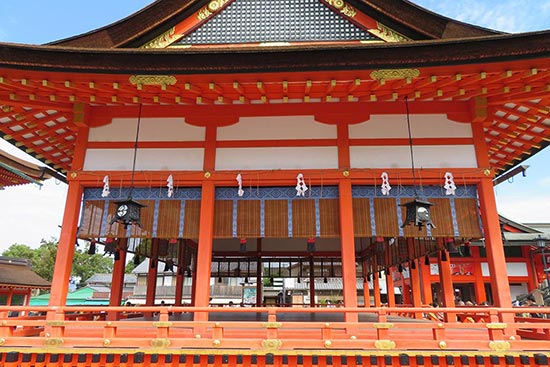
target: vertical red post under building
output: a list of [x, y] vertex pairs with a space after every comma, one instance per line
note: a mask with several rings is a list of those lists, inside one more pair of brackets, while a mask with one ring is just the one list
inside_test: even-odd
[[[71, 175], [68, 175], [69, 179], [64, 213], [58, 247], [51, 288], [49, 306], [64, 306], [66, 302], [69, 282], [72, 269], [72, 262], [74, 255], [74, 249], [76, 241], [77, 231], [83, 192], [83, 186], [77, 181], [73, 181]], [[77, 140], [76, 140], [72, 166], [72, 170], [80, 170], [83, 168], [89, 132], [89, 128], [83, 125], [83, 120], [81, 125], [77, 124], [79, 126]]]
[[[341, 179], [339, 185], [340, 230], [342, 269], [343, 289], [344, 303], [346, 307], [357, 307], [357, 292], [355, 248], [353, 221], [352, 192], [351, 179]], [[346, 314], [346, 321], [351, 322], [355, 322], [359, 319], [357, 314]]]
[[[122, 302], [122, 298], [124, 283], [125, 269], [127, 253], [127, 238], [119, 239], [119, 250], [118, 248], [120, 259], [114, 262], [112, 277], [112, 283], [109, 304], [109, 306], [114, 307], [120, 306]], [[119, 312], [109, 312], [107, 316], [109, 320], [115, 320], [119, 318]]]
[[[199, 232], [199, 238], [198, 249], [194, 282], [195, 287], [194, 300], [194, 306], [199, 307], [205, 307], [209, 306], [210, 292], [211, 260], [212, 256], [214, 219], [215, 196], [215, 183], [207, 179], [202, 184]], [[206, 321], [208, 317], [208, 313], [195, 313], [195, 321]]]

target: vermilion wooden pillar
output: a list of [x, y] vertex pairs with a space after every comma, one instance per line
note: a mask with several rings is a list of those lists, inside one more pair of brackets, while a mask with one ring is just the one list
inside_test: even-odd
[[370, 307], [370, 293], [369, 284], [367, 280], [367, 278], [365, 278], [363, 284], [363, 291], [364, 303], [364, 307]]
[[153, 306], [155, 302], [156, 288], [157, 283], [158, 265], [158, 239], [152, 239], [152, 249], [147, 278], [146, 302], [146, 306]]
[[[414, 307], [422, 307], [422, 297], [421, 293], [420, 274], [418, 264], [415, 264], [415, 268], [413, 270], [412, 265], [409, 265], [410, 279], [411, 285], [412, 299], [412, 303]], [[422, 313], [415, 313], [415, 318], [422, 318]], [[411, 264], [416, 261], [412, 259]]]
[[[346, 307], [357, 307], [357, 290], [355, 249], [353, 219], [352, 194], [352, 187], [350, 179], [345, 178], [340, 180], [339, 187], [340, 230], [342, 268], [343, 289], [344, 303]], [[353, 322], [358, 320], [358, 314], [346, 314], [346, 321]]]
[[184, 277], [183, 275], [185, 270], [183, 266], [184, 260], [184, 253], [185, 243], [180, 243], [178, 250], [178, 267], [176, 277], [175, 295], [174, 306], [182, 306], [183, 290]]
[[[455, 307], [454, 294], [454, 288], [452, 280], [452, 276], [450, 264], [450, 256], [446, 249], [442, 251], [445, 251], [447, 260], [445, 261], [442, 260], [442, 254], [440, 250], [438, 258], [439, 272], [440, 282], [443, 300], [442, 301], [444, 307]], [[452, 322], [456, 321], [456, 316], [452, 314], [447, 313], [446, 322]]]
[[[72, 175], [68, 174], [69, 181], [64, 213], [53, 276], [49, 302], [49, 306], [65, 306], [67, 295], [74, 254], [74, 248], [76, 241], [78, 222], [82, 200], [83, 188], [78, 182], [69, 180]], [[76, 141], [71, 169], [77, 171], [82, 170], [84, 163], [89, 132], [89, 128], [85, 125], [86, 114], [78, 114], [74, 120], [78, 127], [78, 132]], [[48, 317], [55, 317], [52, 312], [52, 316], [48, 315]], [[77, 107], [75, 104], [75, 112]]]
[[[122, 302], [122, 296], [124, 284], [125, 269], [127, 252], [126, 251], [128, 238], [124, 238], [119, 240], [119, 260], [115, 261], [114, 262], [112, 277], [111, 290], [109, 304], [109, 306], [120, 306]], [[109, 312], [107, 316], [109, 320], [115, 320], [119, 318], [119, 312]]]
[[391, 268], [387, 268], [388, 273], [385, 274], [386, 278], [386, 282], [387, 298], [388, 307], [395, 307], [395, 292], [393, 278], [392, 272]]
[[511, 307], [511, 298], [509, 282], [501, 234], [500, 224], [497, 211], [492, 179], [490, 177], [481, 180], [478, 186], [478, 191], [480, 203], [480, 208], [483, 226], [487, 257], [489, 267], [493, 298], [494, 305], [500, 307]]
[[[215, 186], [213, 182], [206, 179], [202, 185], [200, 216], [199, 238], [197, 258], [195, 272], [194, 285], [195, 289], [194, 298], [194, 306], [199, 307], [205, 307], [209, 306], [210, 292], [211, 261], [212, 255], [214, 218], [215, 196]], [[198, 321], [206, 321], [208, 317], [208, 313], [195, 313], [194, 319]]]
[[[410, 284], [411, 288], [412, 296], [412, 303], [414, 307], [422, 307], [422, 300], [420, 278], [420, 274], [419, 263], [416, 259], [412, 259], [409, 263]], [[409, 255], [414, 253], [414, 238], [407, 238], [407, 243]]]
[[72, 264], [76, 239], [83, 189], [79, 183], [74, 181], [69, 181], [66, 203], [55, 264], [49, 303], [49, 306], [64, 306], [66, 302], [69, 282], [72, 268]]
[[471, 246], [470, 249], [472, 256], [475, 260], [474, 265], [474, 271], [475, 277], [474, 286], [476, 299], [476, 303], [479, 304], [487, 300], [482, 271], [481, 263], [480, 258], [479, 247], [475, 247]]
[[[490, 167], [489, 157], [483, 124], [484, 121], [487, 117], [487, 99], [478, 97], [474, 99], [474, 118], [472, 124], [472, 129], [478, 166], [486, 169], [487, 177], [481, 179], [477, 185], [481, 216], [482, 222], [493, 296], [493, 302], [495, 306], [504, 307], [511, 307], [511, 298], [510, 289], [503, 247], [500, 224], [498, 216]], [[510, 313], [511, 321], [513, 321], [513, 315]]]
[[419, 270], [420, 268], [421, 277], [423, 301], [425, 305], [429, 305], [433, 303], [433, 299], [432, 292], [431, 282], [430, 265], [426, 265], [424, 262], [424, 258], [420, 258], [418, 262]]

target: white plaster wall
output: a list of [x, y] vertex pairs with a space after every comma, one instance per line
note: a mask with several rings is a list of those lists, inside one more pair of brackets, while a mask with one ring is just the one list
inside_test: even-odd
[[337, 147], [321, 147], [289, 148], [285, 147], [283, 148], [221, 148], [217, 149], [216, 158], [216, 170], [246, 170], [269, 169], [322, 169], [337, 168], [338, 164]]
[[[525, 263], [506, 263], [506, 265], [508, 276], [528, 276], [527, 264]], [[490, 276], [490, 273], [488, 263], [482, 263], [481, 265], [482, 271], [482, 275], [485, 276]]]
[[[475, 154], [475, 149], [473, 145], [441, 146], [413, 146], [415, 168], [466, 168], [477, 167], [477, 162]], [[409, 146], [351, 146], [350, 151], [351, 168], [411, 168], [411, 163], [410, 150]]]
[[337, 129], [335, 125], [329, 125], [316, 122], [313, 116], [277, 116], [275, 117], [249, 117], [241, 118], [238, 124], [225, 127], [219, 128], [217, 132], [217, 139], [221, 141], [234, 140], [278, 140], [301, 139], [337, 139]]
[[[203, 170], [203, 163], [204, 149], [200, 148], [187, 148], [183, 149], [139, 149], [136, 156], [136, 170]], [[84, 170], [131, 170], [133, 162], [133, 149], [87, 149], [84, 166]]]
[[[472, 132], [470, 124], [455, 122], [447, 119], [446, 115], [410, 115], [411, 134], [413, 138], [431, 138], [454, 137], [462, 138], [467, 137], [472, 137]], [[408, 138], [407, 124], [405, 115], [372, 115], [370, 120], [363, 123], [348, 126], [349, 130], [350, 138]]]
[[[185, 123], [183, 118], [142, 118], [140, 124], [139, 141], [204, 141], [205, 137], [205, 128], [193, 126]], [[104, 126], [91, 128], [89, 135], [89, 141], [93, 142], [124, 141], [134, 141], [136, 132], [137, 122], [137, 118], [114, 118], [112, 123]]]

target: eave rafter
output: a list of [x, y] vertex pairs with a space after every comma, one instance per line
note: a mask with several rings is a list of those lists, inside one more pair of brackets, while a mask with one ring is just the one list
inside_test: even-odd
[[[217, 75], [145, 75], [132, 79], [131, 75], [113, 74], [74, 74], [34, 71], [0, 74], [0, 132], [10, 141], [60, 170], [67, 171], [70, 167], [78, 126], [72, 121], [74, 104], [96, 107], [124, 108], [141, 104], [148, 106], [180, 106], [192, 109], [206, 106], [227, 107], [293, 104], [322, 104], [335, 106], [339, 103], [397, 103], [407, 96], [411, 103], [467, 102], [476, 97], [483, 97], [487, 102], [487, 118], [484, 124], [492, 165], [500, 172], [547, 145], [550, 137], [550, 105], [548, 96], [550, 89], [550, 69], [504, 65], [499, 68], [492, 65], [485, 71], [480, 71], [481, 67], [440, 67], [417, 69], [342, 71], [310, 73], [280, 73]], [[391, 110], [402, 114], [402, 104], [396, 104]], [[467, 122], [467, 117], [462, 116], [460, 121]]]

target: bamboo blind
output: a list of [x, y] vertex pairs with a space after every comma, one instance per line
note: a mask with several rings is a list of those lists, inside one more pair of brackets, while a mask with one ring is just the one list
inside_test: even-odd
[[292, 200], [292, 219], [293, 237], [303, 238], [316, 237], [316, 225], [315, 204], [315, 200], [307, 199], [302, 200]]
[[446, 198], [430, 198], [427, 200], [435, 205], [430, 208], [430, 212], [433, 223], [435, 227], [431, 229], [432, 237], [454, 237], [454, 231], [453, 220], [450, 203], [450, 200]]
[[354, 229], [355, 237], [371, 237], [372, 235], [371, 223], [370, 206], [370, 200], [367, 198], [353, 198], [353, 213]]
[[480, 228], [477, 204], [477, 200], [472, 198], [455, 198], [455, 205], [457, 221], [460, 237], [480, 238], [483, 236]]
[[185, 204], [184, 213], [184, 224], [183, 237], [191, 239], [198, 239], [199, 235], [200, 209], [201, 200], [186, 200]]
[[244, 238], [257, 238], [261, 237], [260, 224], [260, 200], [242, 200], [237, 202], [237, 237]]
[[265, 222], [264, 237], [269, 238], [284, 238], [288, 237], [288, 200], [266, 200], [264, 208], [265, 212], [264, 217]]
[[320, 237], [327, 238], [336, 238], [340, 236], [340, 225], [339, 220], [340, 216], [339, 209], [339, 199], [319, 199], [320, 223]]
[[214, 238], [231, 238], [233, 233], [232, 227], [233, 225], [233, 200], [215, 200], [214, 219]]
[[397, 218], [397, 205], [395, 199], [389, 198], [374, 198], [374, 206], [376, 230], [376, 235], [383, 237], [393, 237], [399, 234], [399, 230]]
[[105, 212], [105, 201], [101, 200], [90, 200], [85, 202], [83, 215], [79, 229], [79, 237], [83, 238], [98, 237], [101, 235], [101, 228], [103, 219]]
[[157, 229], [157, 237], [162, 238], [178, 238], [179, 236], [180, 215], [181, 209], [181, 201], [177, 200], [161, 200], [159, 204], [158, 222]]

